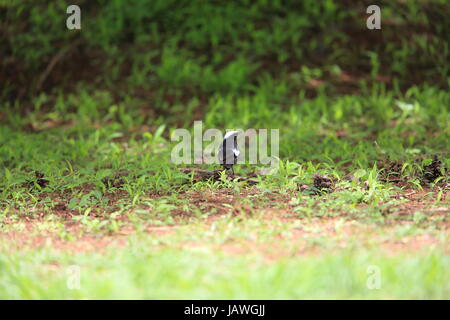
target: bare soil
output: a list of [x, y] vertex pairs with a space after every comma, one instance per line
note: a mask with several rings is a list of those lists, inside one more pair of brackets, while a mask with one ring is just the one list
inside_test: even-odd
[[[388, 253], [412, 252], [443, 245], [438, 233], [431, 231], [408, 234], [399, 234], [399, 228], [414, 225], [413, 216], [419, 210], [429, 219], [440, 219], [438, 231], [449, 235], [450, 226], [448, 201], [450, 192], [444, 193], [439, 201], [433, 198], [430, 190], [417, 191], [409, 189], [395, 196], [400, 199], [407, 199], [406, 202], [386, 208], [384, 214], [388, 219], [383, 223], [369, 223], [344, 213], [334, 217], [322, 217], [302, 218], [287, 205], [290, 199], [289, 195], [275, 194], [263, 194], [255, 188], [249, 188], [238, 194], [234, 190], [224, 189], [205, 191], [191, 191], [180, 195], [181, 199], [185, 199], [206, 213], [214, 209], [214, 213], [201, 220], [195, 218], [187, 212], [177, 209], [172, 212], [176, 222], [172, 225], [157, 226], [149, 224], [145, 226], [143, 232], [160, 239], [190, 232], [190, 223], [195, 220], [195, 225], [210, 231], [214, 224], [222, 219], [232, 217], [236, 223], [245, 223], [245, 219], [257, 219], [264, 225], [264, 229], [271, 233], [271, 237], [264, 237], [256, 231], [250, 231], [241, 237], [231, 237], [219, 243], [206, 236], [203, 241], [175, 241], [174, 246], [188, 249], [205, 247], [231, 254], [247, 254], [258, 253], [270, 260], [300, 255], [311, 255], [335, 251], [356, 246], [380, 248]], [[42, 228], [42, 223], [47, 223], [43, 214], [17, 219], [7, 218], [2, 222], [4, 231], [0, 233], [0, 240], [8, 245], [0, 246], [0, 250], [13, 250], [27, 248], [33, 249], [51, 246], [55, 250], [71, 252], [101, 252], [111, 246], [127, 246], [129, 237], [137, 233], [131, 223], [127, 223], [116, 232], [94, 233], [86, 232], [80, 223], [72, 219], [73, 214], [64, 203], [57, 203], [54, 213], [63, 221], [65, 235], [69, 234], [70, 238], [65, 237], [51, 228]], [[250, 197], [257, 199], [251, 206], [241, 201]]]

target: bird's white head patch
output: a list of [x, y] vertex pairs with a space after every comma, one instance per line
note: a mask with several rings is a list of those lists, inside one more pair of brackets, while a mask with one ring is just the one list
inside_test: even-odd
[[236, 136], [239, 134], [239, 131], [230, 131], [226, 133], [224, 137], [224, 141], [225, 140], [231, 137]]

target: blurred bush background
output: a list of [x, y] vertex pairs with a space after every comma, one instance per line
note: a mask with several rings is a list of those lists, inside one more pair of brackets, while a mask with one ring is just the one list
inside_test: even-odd
[[[279, 1], [129, 0], [72, 1], [4, 0], [0, 2], [1, 27], [0, 72], [0, 122], [12, 128], [36, 132], [70, 122], [90, 127], [113, 122], [120, 126], [121, 132], [154, 131], [159, 127], [191, 127], [193, 120], [203, 119], [207, 125], [222, 128], [283, 128], [281, 156], [297, 159], [351, 158], [355, 149], [375, 160], [378, 153], [403, 154], [420, 146], [424, 152], [448, 150], [449, 63], [450, 7], [447, 0], [417, 1], [378, 1], [381, 11], [381, 30], [368, 30], [366, 9], [373, 1]], [[66, 25], [66, 7], [75, 3], [81, 7], [81, 30], [67, 30]], [[373, 149], [368, 140], [378, 142], [382, 149]], [[341, 138], [348, 142], [343, 148]]]
[[[83, 86], [91, 88], [111, 90], [115, 98], [132, 94], [156, 102], [152, 107], [169, 112], [176, 103], [184, 103], [194, 98], [204, 101], [215, 95], [242, 95], [258, 93], [263, 90], [273, 91], [275, 83], [283, 95], [295, 94], [303, 90], [308, 97], [316, 96], [321, 89], [328, 94], [354, 93], [375, 82], [385, 84], [388, 89], [404, 90], [416, 84], [428, 83], [440, 88], [448, 88], [450, 17], [449, 5], [446, 0], [422, 1], [377, 1], [381, 8], [382, 30], [368, 30], [366, 26], [366, 8], [374, 1], [317, 1], [313, 0], [293, 1], [243, 0], [239, 1], [167, 0], [118, 0], [82, 1], [0, 0], [1, 38], [0, 62], [1, 100], [13, 102], [17, 99], [29, 99], [41, 93], [72, 92]], [[81, 7], [82, 30], [67, 30], [66, 25], [66, 7], [75, 3]], [[275, 91], [266, 95], [277, 95]]]

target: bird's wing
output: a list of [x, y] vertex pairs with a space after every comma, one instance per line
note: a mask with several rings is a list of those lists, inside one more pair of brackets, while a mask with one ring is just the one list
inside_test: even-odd
[[236, 160], [235, 162], [235, 156], [233, 152], [226, 152], [225, 159], [224, 165], [225, 164], [229, 164], [231, 165], [235, 164]]
[[236, 131], [232, 131], [234, 132], [229, 132], [226, 134], [224, 139], [218, 150], [218, 155], [219, 163], [222, 164], [226, 164], [231, 165], [236, 164], [236, 160], [237, 158], [240, 154], [237, 144], [236, 135], [240, 132]]
[[234, 150], [225, 150], [225, 152], [224, 152], [222, 147], [220, 147], [218, 153], [218, 159], [220, 164], [235, 164], [235, 154]]

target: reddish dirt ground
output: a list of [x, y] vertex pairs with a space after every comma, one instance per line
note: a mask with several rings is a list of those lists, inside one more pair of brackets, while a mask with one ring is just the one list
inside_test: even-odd
[[[386, 215], [392, 218], [383, 223], [366, 223], [355, 218], [347, 217], [343, 214], [337, 217], [301, 218], [287, 205], [290, 196], [277, 194], [266, 197], [264, 202], [251, 207], [240, 202], [241, 199], [260, 195], [256, 189], [246, 190], [237, 196], [232, 190], [222, 189], [214, 191], [192, 191], [184, 194], [180, 197], [207, 211], [215, 209], [216, 213], [205, 219], [199, 220], [180, 210], [174, 210], [173, 215], [177, 218], [174, 225], [146, 225], [142, 231], [150, 236], [160, 239], [168, 237], [176, 239], [177, 235], [192, 231], [190, 227], [192, 222], [198, 227], [210, 230], [214, 224], [230, 213], [237, 223], [245, 223], [245, 219], [257, 219], [265, 224], [265, 228], [274, 233], [267, 237], [260, 237], [257, 231], [252, 231], [242, 237], [232, 238], [217, 244], [209, 237], [205, 237], [203, 241], [175, 241], [173, 246], [184, 248], [199, 248], [206, 247], [222, 251], [228, 254], [246, 254], [259, 253], [271, 260], [295, 255], [318, 254], [336, 251], [354, 246], [375, 247], [392, 254], [425, 250], [434, 246], [442, 246], [442, 241], [435, 232], [425, 232], [408, 235], [398, 235], [398, 227], [413, 225], [411, 217], [417, 210], [432, 218], [441, 217], [438, 230], [447, 234], [450, 228], [448, 200], [449, 192], [444, 193], [440, 201], [436, 202], [429, 190], [419, 191], [407, 190], [396, 197], [405, 198], [410, 201], [388, 208]], [[6, 218], [3, 222], [5, 231], [0, 233], [0, 237], [7, 246], [0, 250], [14, 250], [24, 248], [38, 248], [51, 246], [53, 249], [71, 252], [101, 252], [111, 246], [127, 246], [127, 238], [137, 233], [130, 223], [126, 223], [117, 232], [107, 233], [87, 233], [80, 224], [71, 220], [71, 213], [64, 204], [58, 204], [54, 209], [56, 214], [63, 222], [65, 233], [70, 235], [70, 239], [62, 238], [57, 231], [41, 231], [40, 224], [45, 223], [45, 214], [37, 214], [34, 219], [29, 217], [15, 221]], [[11, 228], [18, 223], [22, 223], [21, 228]], [[280, 208], [279, 203], [285, 204]], [[394, 217], [401, 217], [395, 221]], [[289, 226], [283, 229], [282, 225]]]

